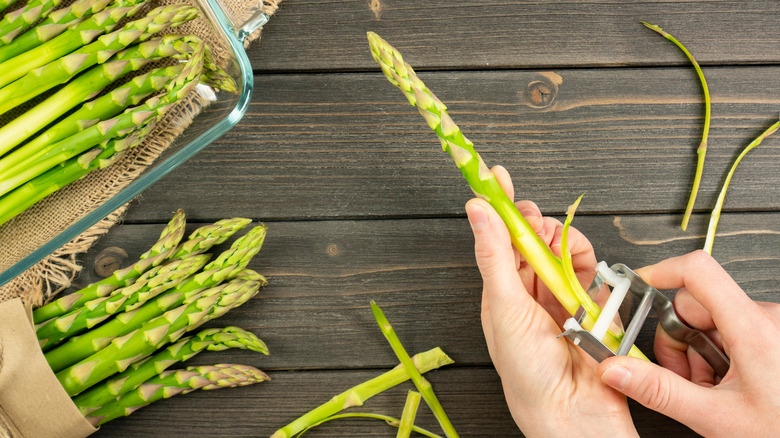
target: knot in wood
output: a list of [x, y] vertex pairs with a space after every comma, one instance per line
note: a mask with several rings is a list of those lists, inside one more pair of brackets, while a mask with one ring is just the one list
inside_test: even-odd
[[117, 247], [110, 247], [101, 251], [96, 257], [94, 263], [94, 270], [97, 275], [101, 277], [107, 277], [117, 270], [121, 268], [128, 256], [127, 252], [121, 248]]
[[339, 249], [338, 245], [334, 244], [332, 244], [327, 247], [327, 251], [329, 255], [333, 256], [338, 255], [339, 251]]
[[543, 108], [550, 106], [555, 99], [557, 92], [557, 87], [554, 86], [544, 81], [533, 81], [528, 84], [526, 92], [530, 105], [534, 107]]

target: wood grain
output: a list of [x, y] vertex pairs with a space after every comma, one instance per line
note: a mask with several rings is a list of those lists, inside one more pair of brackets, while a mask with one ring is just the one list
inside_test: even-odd
[[664, 1], [580, 0], [557, 3], [507, 0], [486, 2], [455, 0], [431, 0], [412, 2], [401, 0], [353, 0], [337, 2], [315, 1], [292, 1], [284, 4], [264, 29], [262, 41], [249, 51], [255, 69], [262, 71], [337, 71], [374, 68], [368, 52], [365, 36], [367, 31], [374, 31], [396, 46], [413, 65], [426, 69], [469, 69], [542, 68], [573, 66], [688, 65], [685, 56], [668, 41], [639, 23], [645, 21], [658, 25], [674, 35], [687, 46], [702, 64], [777, 64], [780, 59], [780, 38], [774, 25], [780, 17], [775, 0], [753, 0], [748, 3], [737, 0], [692, 0], [671, 3]]
[[[260, 75], [249, 111], [237, 127], [144, 192], [144, 207], [130, 211], [130, 221], [164, 221], [172, 205], [193, 205], [196, 219], [217, 219], [225, 212], [266, 220], [342, 218], [428, 217], [462, 215], [464, 202], [472, 195], [464, 180], [416, 110], [379, 74]], [[490, 165], [502, 164], [512, 173], [518, 198], [533, 199], [549, 214], [561, 214], [582, 192], [587, 194], [580, 208], [582, 212], [680, 212], [684, 209], [692, 181], [703, 116], [699, 85], [691, 69], [578, 69], [549, 72], [521, 71], [427, 72], [421, 77], [449, 107], [452, 116]], [[726, 67], [707, 70], [713, 97], [713, 118], [703, 180], [696, 210], [707, 212], [714, 205], [723, 177], [741, 148], [776, 120], [780, 94], [780, 67]], [[732, 183], [725, 210], [771, 211], [780, 209], [780, 178], [780, 160], [776, 159], [780, 137], [771, 137], [745, 157]], [[528, 93], [529, 84], [551, 83], [551, 76], [561, 81], [554, 100], [545, 108], [532, 107]]]

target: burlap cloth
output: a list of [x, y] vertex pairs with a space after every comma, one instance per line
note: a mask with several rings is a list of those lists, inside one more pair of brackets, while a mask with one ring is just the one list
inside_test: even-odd
[[[127, 186], [143, 172], [190, 123], [207, 101], [193, 92], [189, 97], [174, 108], [160, 121], [149, 139], [109, 167], [92, 172], [83, 179], [68, 186], [41, 201], [22, 214], [0, 226], [0, 272], [4, 271], [56, 236]], [[0, 288], [0, 302], [20, 296], [25, 306], [38, 306], [58, 292], [67, 288], [80, 269], [76, 262], [76, 255], [85, 251], [102, 235], [121, 219], [126, 209], [125, 205], [97, 224]], [[221, 0], [226, 10], [240, 23], [250, 19], [251, 9], [259, 0]], [[208, 38], [212, 30], [203, 17], [172, 30], [176, 33], [194, 33], [212, 44], [217, 38]], [[263, 0], [266, 14], [271, 15], [276, 11], [281, 0]], [[181, 2], [187, 0], [151, 0], [150, 7]], [[260, 37], [259, 30], [247, 38], [246, 45]], [[213, 47], [217, 57], [225, 48]]]
[[[77, 255], [89, 249], [96, 240], [122, 219], [128, 205], [124, 205], [80, 235], [39, 262], [0, 288], [0, 328], [4, 322], [11, 324], [0, 332], [0, 384], [16, 386], [10, 389], [6, 386], [0, 392], [0, 438], [26, 436], [83, 436], [56, 433], [48, 434], [40, 428], [32, 433], [20, 433], [21, 423], [15, 427], [8, 413], [10, 404], [13, 411], [34, 411], [48, 419], [57, 414], [47, 409], [25, 409], [24, 402], [41, 403], [50, 402], [52, 386], [39, 385], [40, 381], [54, 378], [37, 346], [33, 330], [24, 315], [70, 285], [81, 269], [76, 260]], [[111, 166], [94, 172], [41, 201], [22, 214], [0, 226], [0, 272], [4, 271], [56, 236], [127, 186], [158, 158], [179, 134], [190, 125], [193, 119], [208, 102], [197, 93], [193, 93], [168, 113], [145, 142], [132, 150]], [[172, 30], [177, 34], [194, 33], [211, 44], [217, 59], [229, 49], [213, 46], [217, 38], [210, 37], [213, 31], [204, 17]], [[243, 23], [250, 18], [259, 0], [220, 0], [224, 7], [237, 23]], [[276, 11], [281, 0], [263, 0], [266, 14], [271, 15]], [[180, 3], [187, 0], [151, 0], [149, 8], [167, 4]], [[246, 38], [246, 45], [260, 38], [260, 30]], [[43, 377], [30, 371], [40, 364]], [[70, 406], [64, 407], [75, 409], [60, 386], [59, 389]], [[20, 400], [19, 406], [9, 401]], [[31, 357], [37, 353], [41, 358]]]

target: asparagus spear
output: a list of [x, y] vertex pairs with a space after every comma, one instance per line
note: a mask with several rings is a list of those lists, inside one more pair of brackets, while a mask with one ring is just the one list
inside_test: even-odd
[[129, 285], [149, 269], [161, 263], [170, 256], [178, 245], [184, 234], [185, 224], [185, 213], [180, 208], [162, 231], [157, 241], [150, 250], [145, 253], [146, 257], [130, 266], [116, 271], [108, 277], [85, 288], [62, 297], [33, 311], [33, 320], [35, 324], [39, 324], [47, 320], [64, 314], [88, 301], [105, 296], [118, 287]]
[[4, 10], [6, 8], [15, 2], [17, 0], [0, 0], [0, 11]]
[[53, 38], [92, 15], [106, 8], [112, 0], [79, 0], [67, 6], [52, 12], [45, 20], [31, 29], [23, 33], [4, 45], [0, 41], [0, 63], [40, 45]]
[[255, 278], [236, 279], [226, 284], [206, 289], [200, 289], [186, 293], [167, 294], [156, 298], [137, 309], [120, 314], [115, 318], [96, 328], [80, 336], [74, 338], [52, 350], [45, 353], [45, 357], [51, 369], [57, 372], [97, 352], [106, 346], [117, 337], [125, 335], [140, 327], [147, 321], [154, 319], [167, 311], [183, 305], [188, 305], [204, 296], [209, 296], [217, 294], [242, 297], [246, 295], [255, 294], [260, 287], [265, 285], [265, 279], [257, 274]]
[[54, 38], [39, 46], [0, 63], [0, 86], [4, 86], [17, 79], [34, 69], [66, 55], [82, 46], [89, 44], [101, 34], [112, 31], [121, 20], [138, 12], [148, 0], [115, 0], [109, 8], [97, 13]]
[[[56, 373], [57, 378], [68, 394], [72, 397], [82, 392], [96, 383], [126, 369], [133, 363], [143, 359], [162, 346], [179, 339], [184, 333], [197, 327], [205, 321], [214, 308], [220, 305], [222, 294], [215, 294], [202, 297], [187, 305], [183, 305], [168, 311], [158, 317], [146, 322], [139, 328], [123, 336], [113, 339], [110, 344], [87, 358]], [[242, 290], [225, 292], [243, 295], [257, 294], [256, 290], [249, 293]], [[236, 306], [231, 303], [230, 309]], [[239, 303], [246, 300], [238, 299]]]
[[[119, 52], [108, 61], [90, 68], [40, 103], [0, 128], [0, 142], [5, 150], [10, 150], [80, 103], [94, 96], [110, 84], [129, 73], [140, 69], [152, 62], [171, 56], [181, 57], [182, 54], [192, 53], [193, 49], [188, 42], [189, 38], [176, 35], [169, 35], [146, 41]], [[122, 87], [121, 91], [114, 90], [112, 97], [119, 104], [126, 102], [132, 91], [132, 87]], [[8, 176], [13, 171], [13, 159], [5, 159], [2, 174]], [[164, 75], [157, 80], [166, 80]], [[19, 81], [24, 82], [29, 75]], [[26, 89], [23, 83], [20, 89]], [[26, 148], [27, 152], [34, 148]]]
[[[274, 433], [270, 438], [290, 438], [308, 427], [334, 415], [344, 409], [355, 406], [360, 406], [370, 398], [409, 379], [409, 375], [403, 364], [400, 364], [390, 371], [358, 385], [340, 394], [335, 396], [325, 403], [310, 411]], [[439, 347], [416, 355], [411, 358], [414, 365], [422, 374], [445, 365], [454, 363]]]
[[128, 369], [112, 378], [93, 387], [74, 398], [73, 402], [85, 416], [118, 397], [136, 388], [144, 382], [165, 370], [176, 363], [185, 361], [205, 350], [216, 351], [222, 351], [231, 348], [249, 349], [268, 355], [267, 346], [253, 334], [237, 327], [228, 327], [223, 329], [204, 329], [192, 337], [182, 339], [146, 360], [132, 365]]
[[56, 7], [60, 4], [61, 0], [29, 0], [25, 5], [12, 12], [8, 12], [0, 21], [0, 44], [6, 44], [13, 40], [16, 36], [41, 18], [45, 17]]
[[[169, 27], [176, 27], [198, 16], [198, 8], [184, 4], [157, 7], [148, 13], [146, 17], [128, 23], [121, 29], [99, 37], [96, 41], [66, 55], [53, 60], [42, 67], [31, 70], [14, 82], [0, 89], [0, 115], [55, 86], [66, 82], [79, 73], [96, 64], [104, 63], [118, 51], [138, 41], [145, 41], [154, 34]], [[128, 64], [130, 60], [123, 62], [110, 64], [112, 68], [104, 69], [103, 74], [109, 76], [110, 81], [119, 77], [124, 69], [124, 64]], [[134, 55], [144, 57], [142, 52]]]
[[176, 260], [151, 269], [142, 275], [134, 284], [115, 290], [108, 296], [89, 301], [82, 306], [64, 315], [52, 319], [36, 328], [36, 333], [43, 351], [47, 351], [64, 339], [71, 337], [96, 326], [111, 316], [144, 302], [181, 283], [203, 267], [208, 261], [209, 255], [199, 255]]
[[[562, 262], [536, 234], [501, 188], [495, 176], [475, 150], [472, 142], [468, 140], [447, 113], [447, 108], [425, 85], [417, 76], [411, 66], [404, 62], [400, 53], [375, 33], [369, 31], [368, 38], [372, 56], [390, 82], [401, 90], [412, 105], [416, 106], [430, 127], [440, 139], [443, 149], [448, 152], [476, 195], [488, 201], [498, 213], [508, 229], [514, 246], [566, 310], [573, 315], [582, 304], [588, 313], [582, 325], [586, 328], [592, 327], [600, 311], [597, 304], [591, 299], [579, 283], [573, 284], [569, 281]], [[609, 331], [602, 341], [615, 351], [620, 343], [621, 334]], [[647, 358], [636, 346], [632, 346], [629, 355], [642, 358]]]
[[143, 104], [111, 119], [105, 120], [89, 127], [69, 137], [51, 145], [47, 148], [45, 154], [35, 164], [11, 177], [0, 182], [0, 195], [4, 194], [57, 165], [105, 141], [118, 136], [127, 130], [160, 118], [195, 86], [200, 77], [203, 65], [203, 54], [201, 50], [200, 54], [194, 54], [178, 77], [166, 85], [167, 93], [147, 99]]
[[133, 391], [121, 396], [115, 401], [106, 404], [86, 417], [94, 426], [100, 425], [119, 417], [126, 416], [147, 405], [162, 398], [168, 398], [175, 395], [188, 393], [198, 389], [206, 390], [249, 385], [271, 379], [265, 373], [253, 367], [242, 365], [219, 364], [214, 366], [189, 367], [185, 370], [165, 371], [158, 376], [150, 379]]
[[198, 228], [189, 236], [187, 241], [182, 244], [171, 258], [178, 258], [193, 254], [198, 254], [203, 252], [216, 245], [222, 244], [231, 236], [251, 223], [251, 219], [245, 218], [231, 218], [218, 221], [212, 224], [206, 225]]

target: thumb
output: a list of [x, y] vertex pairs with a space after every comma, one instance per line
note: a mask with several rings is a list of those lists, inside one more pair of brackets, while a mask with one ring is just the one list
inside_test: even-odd
[[505, 291], [513, 295], [517, 292], [520, 281], [515, 263], [514, 252], [508, 230], [503, 222], [493, 208], [486, 201], [479, 199], [472, 199], [466, 205], [466, 211], [474, 236], [476, 261], [487, 290]]
[[596, 372], [604, 383], [648, 408], [681, 422], [696, 431], [707, 430], [707, 421], [713, 417], [713, 390], [696, 385], [671, 371], [645, 360], [624, 356], [617, 356], [605, 360], [597, 367]]

